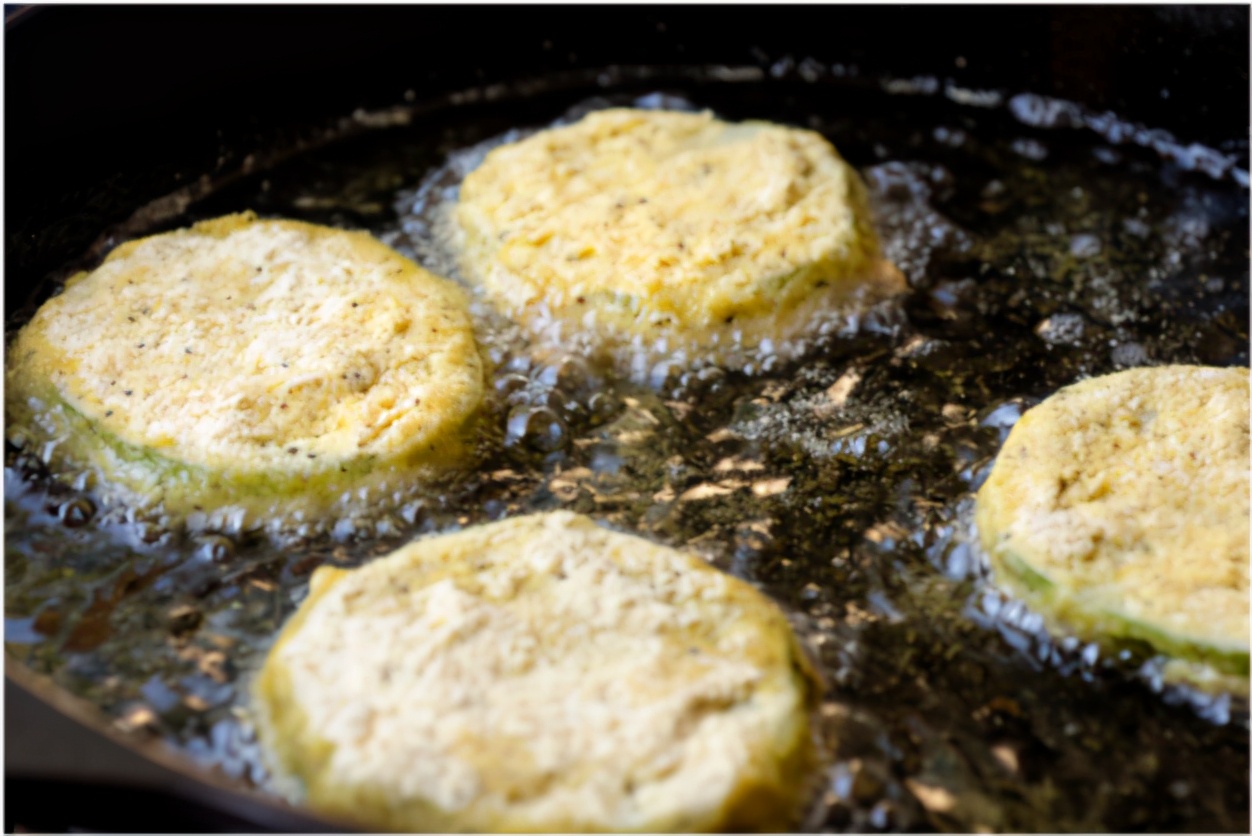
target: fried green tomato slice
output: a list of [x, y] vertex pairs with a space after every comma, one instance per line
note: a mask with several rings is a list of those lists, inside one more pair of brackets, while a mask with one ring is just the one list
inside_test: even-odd
[[254, 684], [261, 737], [282, 773], [299, 779], [312, 809], [370, 828], [448, 831], [665, 831], [791, 828], [806, 791], [813, 753], [810, 717], [818, 692], [817, 682], [781, 610], [751, 586], [714, 569], [695, 556], [599, 527], [588, 518], [565, 511], [511, 519], [415, 542], [355, 571], [322, 568], [312, 577], [312, 593], [285, 627]]
[[881, 258], [863, 182], [829, 142], [816, 132], [761, 122], [727, 123], [704, 113], [614, 109], [592, 113], [573, 125], [551, 129], [493, 150], [463, 182], [454, 216], [463, 233], [464, 271], [507, 314], [553, 342], [579, 336], [596, 344], [631, 347], [646, 355], [724, 356], [741, 348], [783, 352], [788, 342], [809, 337], [823, 318], [849, 316], [906, 287], [902, 275]]
[[997, 582], [1025, 598], [1056, 625], [1090, 640], [1143, 642], [1175, 660], [1165, 670], [1198, 685], [1247, 693], [1249, 661], [1249, 381], [1247, 369], [1167, 366], [1129, 370], [1084, 381], [1061, 390], [1025, 414], [1013, 429], [977, 499], [976, 518], [982, 544], [992, 558]]
[[59, 465], [95, 471], [102, 490], [126, 503], [185, 517], [231, 506], [258, 515], [330, 508], [363, 484], [431, 477], [465, 460], [471, 449], [468, 436], [484, 394], [484, 368], [463, 292], [447, 280], [434, 276], [365, 233], [239, 214], [127, 243], [115, 249], [96, 270], [74, 276], [22, 329], [8, 352], [6, 407], [9, 418]]

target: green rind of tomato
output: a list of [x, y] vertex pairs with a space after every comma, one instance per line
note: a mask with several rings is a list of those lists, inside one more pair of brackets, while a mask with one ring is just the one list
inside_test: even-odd
[[468, 420], [450, 440], [434, 450], [392, 459], [364, 456], [295, 471], [271, 469], [243, 470], [216, 469], [170, 458], [148, 447], [129, 443], [79, 411], [56, 392], [40, 391], [34, 396], [48, 406], [36, 411], [29, 406], [29, 398], [9, 396], [9, 418], [29, 428], [41, 441], [56, 440], [53, 460], [68, 467], [89, 467], [102, 482], [98, 491], [107, 496], [113, 492], [122, 503], [148, 509], [161, 504], [165, 512], [179, 516], [225, 508], [241, 508], [258, 516], [275, 516], [296, 511], [316, 512], [332, 507], [344, 493], [400, 473], [421, 473], [427, 468], [442, 466], [463, 456], [476, 421]]
[[1014, 590], [1031, 604], [1050, 614], [1077, 634], [1115, 646], [1147, 644], [1156, 652], [1183, 660], [1207, 665], [1222, 673], [1246, 678], [1249, 674], [1249, 653], [1247, 647], [1233, 647], [1229, 644], [1207, 641], [1172, 631], [1154, 622], [1129, 615], [1117, 608], [1109, 606], [1107, 594], [1071, 589], [1036, 569], [1029, 561], [1011, 549], [1002, 546], [993, 551], [996, 564], [1009, 579]]

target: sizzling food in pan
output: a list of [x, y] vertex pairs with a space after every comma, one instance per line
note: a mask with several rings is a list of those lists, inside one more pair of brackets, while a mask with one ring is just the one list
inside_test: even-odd
[[599, 527], [586, 516], [557, 512], [509, 519], [413, 543], [355, 571], [319, 568], [309, 598], [284, 629], [259, 676], [257, 692], [266, 739], [285, 771], [302, 778], [311, 807], [376, 828], [448, 831], [544, 831], [790, 829], [806, 791], [812, 748], [809, 718], [818, 691], [813, 674], [782, 612], [760, 592], [691, 555]]
[[650, 360], [708, 357], [723, 364], [743, 365], [745, 352], [793, 354], [824, 329], [841, 326], [871, 303], [904, 288], [901, 274], [881, 259], [863, 182], [819, 133], [762, 122], [726, 123], [704, 113], [612, 109], [591, 114], [575, 124], [548, 130], [492, 151], [462, 185], [455, 217], [464, 233], [465, 271], [502, 310], [551, 342], [582, 339], [598, 347], [618, 348], [619, 359], [642, 377]]
[[977, 521], [983, 544], [994, 560], [997, 580], [1046, 613], [1060, 627], [1097, 641], [1139, 640], [1176, 659], [1165, 673], [1203, 685], [1247, 692], [1249, 612], [1249, 382], [1247, 369], [1170, 366], [1130, 370], [1069, 385], [1027, 413], [1014, 428], [977, 500]]
[[252, 518], [344, 507], [363, 486], [385, 497], [386, 488], [433, 476], [468, 459], [468, 434], [484, 394], [484, 370], [463, 292], [448, 280], [437, 278], [368, 235], [289, 221], [267, 221], [243, 213], [123, 244], [94, 271], [77, 275], [25, 325], [10, 349], [6, 396], [9, 419], [60, 463], [92, 470], [99, 478], [99, 492], [140, 508], [156, 508], [201, 525], [220, 524], [222, 514], [240, 510]]

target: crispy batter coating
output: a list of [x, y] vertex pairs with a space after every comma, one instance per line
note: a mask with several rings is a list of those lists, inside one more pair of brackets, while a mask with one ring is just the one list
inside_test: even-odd
[[977, 500], [977, 521], [983, 545], [993, 558], [998, 580], [1026, 597], [1065, 626], [1090, 638], [1129, 638], [1142, 640], [1182, 661], [1204, 663], [1247, 684], [1249, 615], [1249, 382], [1247, 369], [1170, 366], [1129, 370], [1068, 386], [1031, 410], [1015, 426]]
[[864, 187], [856, 173], [819, 133], [760, 122], [725, 123], [708, 114], [617, 109], [592, 113], [574, 125], [552, 129], [494, 150], [463, 184], [455, 216], [465, 235], [465, 271], [506, 313], [556, 342], [576, 333], [602, 344], [630, 344], [654, 353], [721, 354], [738, 347], [777, 350], [784, 342], [810, 335], [822, 315], [851, 314], [905, 286], [900, 273], [881, 260]]
[[688, 554], [604, 529], [578, 514], [555, 512], [507, 520], [413, 543], [358, 570], [319, 569], [309, 598], [283, 631], [256, 683], [263, 737], [284, 771], [302, 778], [312, 808], [372, 827], [406, 830], [558, 831], [788, 829], [804, 792], [812, 745], [809, 717], [818, 686], [782, 612], [759, 592]]
[[430, 274], [367, 234], [242, 214], [120, 245], [94, 272], [78, 274], [23, 327], [9, 353], [6, 400], [10, 419], [57, 443], [54, 456], [73, 465], [95, 468], [104, 482], [125, 492], [128, 501], [184, 514], [231, 502], [264, 509], [300, 495], [313, 504], [354, 486], [362, 476], [391, 470], [440, 469], [466, 457], [465, 431], [484, 395], [484, 370], [464, 295], [453, 283]]

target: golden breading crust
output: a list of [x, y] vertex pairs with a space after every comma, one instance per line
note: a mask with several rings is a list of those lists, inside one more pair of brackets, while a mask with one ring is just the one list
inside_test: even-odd
[[1027, 413], [1013, 429], [977, 499], [976, 519], [983, 545], [993, 558], [998, 581], [1019, 593], [1063, 625], [1089, 638], [1139, 639], [1183, 662], [1200, 662], [1229, 677], [1210, 684], [1247, 691], [1249, 628], [1249, 382], [1247, 369], [1171, 366], [1130, 370], [1084, 381], [1063, 389]]
[[786, 341], [807, 335], [821, 314], [853, 313], [905, 286], [901, 274], [880, 258], [863, 183], [819, 133], [760, 122], [729, 124], [707, 114], [615, 109], [592, 113], [574, 125], [547, 130], [492, 151], [462, 185], [455, 217], [464, 234], [464, 270], [506, 313], [555, 342], [577, 334], [603, 344], [628, 344], [653, 353], [719, 354], [764, 343], [779, 351]]
[[556, 512], [516, 518], [410, 544], [356, 571], [321, 568], [313, 578], [312, 593], [281, 634], [255, 684], [262, 738], [285, 772], [301, 779], [313, 809], [374, 828], [445, 831], [782, 830], [793, 826], [812, 759], [810, 716], [817, 693], [815, 678], [781, 611], [752, 587], [687, 554], [599, 527], [585, 516]]
[[465, 431], [484, 395], [484, 370], [463, 292], [450, 282], [430, 274], [368, 235], [290, 221], [267, 221], [243, 213], [120, 245], [94, 272], [78, 274], [24, 326], [9, 352], [6, 405], [11, 420], [44, 437], [59, 439], [54, 456], [70, 465], [93, 467], [107, 484], [124, 489], [127, 501], [185, 514], [227, 503], [265, 510], [294, 498], [306, 504], [330, 503], [339, 492], [386, 471], [445, 467], [466, 457]]

